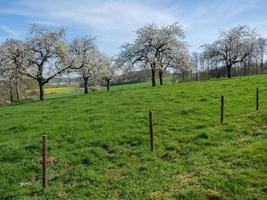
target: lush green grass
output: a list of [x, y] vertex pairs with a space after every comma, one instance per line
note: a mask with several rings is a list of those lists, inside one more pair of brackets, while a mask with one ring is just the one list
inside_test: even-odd
[[[235, 78], [231, 80], [218, 80], [202, 82], [181, 83], [174, 85], [169, 84], [152, 88], [149, 83], [114, 87], [111, 92], [102, 91], [86, 95], [78, 95], [54, 98], [41, 102], [28, 103], [0, 107], [0, 199], [159, 199], [267, 199], [267, 96], [266, 75], [256, 77]], [[49, 139], [49, 153], [55, 160], [49, 164], [49, 187], [43, 191], [41, 184], [41, 166], [39, 162], [41, 151], [41, 138], [42, 134], [47, 134]], [[148, 110], [154, 111], [155, 135], [155, 153], [150, 153], [149, 146]], [[221, 94], [225, 95], [225, 123], [221, 126], [219, 115]], [[255, 111], [255, 97], [256, 87], [260, 87], [260, 111]]]

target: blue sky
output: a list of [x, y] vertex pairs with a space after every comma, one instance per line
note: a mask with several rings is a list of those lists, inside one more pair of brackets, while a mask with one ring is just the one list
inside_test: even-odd
[[257, 29], [257, 31], [265, 37], [267, 37], [267, 0], [160, 0], [88, 0], [11, 0], [0, 0], [0, 43], [7, 38], [16, 38], [21, 39], [25, 38], [29, 25], [34, 22], [51, 28], [52, 29], [62, 26], [67, 27], [67, 36], [69, 40], [76, 36], [87, 35], [91, 35], [96, 37], [96, 41], [100, 48], [106, 53], [111, 56], [118, 54], [120, 45], [124, 42], [130, 42], [134, 39], [135, 35], [134, 31], [139, 27], [147, 23], [155, 23], [159, 25], [164, 25], [176, 22], [181, 23], [184, 27], [186, 35], [186, 39], [190, 46], [190, 51], [198, 51], [200, 45], [214, 41], [217, 38], [219, 29], [227, 29], [240, 24], [245, 24]]

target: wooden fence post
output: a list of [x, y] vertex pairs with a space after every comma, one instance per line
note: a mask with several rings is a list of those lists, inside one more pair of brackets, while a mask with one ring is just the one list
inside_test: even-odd
[[224, 96], [221, 96], [221, 125], [223, 123], [224, 119]]
[[42, 155], [42, 177], [43, 175], [42, 180], [42, 184], [44, 188], [47, 187], [48, 183], [47, 170], [47, 165], [48, 151], [47, 153], [48, 149], [48, 146], [47, 135], [43, 135], [42, 140], [43, 138], [43, 142], [42, 146], [43, 144]]
[[150, 148], [153, 153], [154, 150], [154, 139], [153, 124], [153, 115], [152, 111], [149, 111], [149, 119], [150, 133]]
[[259, 110], [259, 88], [256, 88], [256, 110]]

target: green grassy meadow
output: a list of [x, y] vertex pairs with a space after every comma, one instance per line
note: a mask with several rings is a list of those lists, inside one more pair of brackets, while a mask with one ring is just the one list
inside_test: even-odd
[[[109, 93], [104, 90], [86, 95], [80, 94], [55, 96], [42, 102], [37, 101], [4, 106], [0, 106], [0, 199], [201, 199], [267, 199], [267, 76], [252, 76], [239, 78], [172, 84], [152, 88], [149, 82], [145, 83], [113, 87]], [[48, 135], [49, 155], [53, 158], [53, 162], [49, 163], [49, 186], [44, 190], [41, 185], [41, 163], [40, 165], [42, 138], [43, 133]], [[155, 153], [150, 153], [149, 142], [148, 111], [153, 110], [155, 137]], [[225, 123], [220, 125], [220, 97], [223, 93], [225, 100]], [[256, 112], [255, 105], [256, 86], [260, 88], [260, 110]]]

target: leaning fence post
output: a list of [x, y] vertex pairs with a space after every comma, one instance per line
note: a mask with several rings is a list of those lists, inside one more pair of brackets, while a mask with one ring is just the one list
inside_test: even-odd
[[153, 153], [154, 150], [154, 139], [153, 124], [153, 115], [152, 111], [149, 111], [149, 119], [150, 133], [150, 148]]
[[42, 153], [42, 177], [43, 175], [42, 180], [42, 184], [44, 188], [47, 187], [48, 183], [47, 170], [47, 162], [48, 154], [47, 152], [48, 148], [47, 135], [43, 135], [42, 140], [43, 138], [43, 142], [42, 146], [43, 144]]
[[224, 96], [221, 96], [221, 125], [223, 123], [224, 119]]
[[259, 110], [259, 88], [256, 88], [256, 110]]

